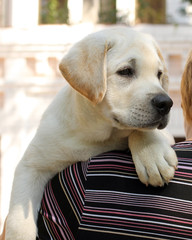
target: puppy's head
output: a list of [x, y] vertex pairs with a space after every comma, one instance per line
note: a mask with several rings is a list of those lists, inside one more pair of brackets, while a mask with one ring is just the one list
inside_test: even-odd
[[100, 110], [104, 117], [111, 121], [112, 125], [121, 129], [131, 129], [163, 128], [167, 125], [169, 111], [172, 105], [172, 101], [168, 96], [166, 92], [168, 87], [168, 77], [164, 62], [158, 47], [155, 41], [150, 36], [137, 32], [125, 27], [117, 27], [98, 32], [90, 35], [75, 45], [63, 59], [60, 64], [60, 69], [62, 74], [72, 87], [96, 105]]

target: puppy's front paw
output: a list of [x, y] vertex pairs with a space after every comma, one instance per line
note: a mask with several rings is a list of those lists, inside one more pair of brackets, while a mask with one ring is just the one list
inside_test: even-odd
[[136, 131], [130, 135], [129, 140], [129, 146], [132, 153], [133, 160], [135, 165], [136, 171], [141, 182], [143, 182], [145, 185], [162, 186], [167, 183], [173, 178], [175, 171], [178, 162], [176, 154], [160, 131], [154, 130], [155, 131], [144, 132], [140, 132]]
[[36, 226], [33, 217], [34, 216], [29, 214], [27, 217], [24, 217], [23, 215], [23, 211], [19, 208], [18, 207], [18, 212], [16, 211], [8, 215], [6, 225], [5, 236], [5, 240], [35, 240], [36, 238]]

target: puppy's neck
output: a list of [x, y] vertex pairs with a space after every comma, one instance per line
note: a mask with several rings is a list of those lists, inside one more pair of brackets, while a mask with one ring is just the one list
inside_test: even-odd
[[[109, 141], [112, 139], [120, 139], [128, 136], [130, 132], [124, 132], [126, 131], [116, 129], [109, 120], [104, 117], [99, 107], [100, 106], [95, 105], [83, 96], [78, 93], [79, 92], [74, 91], [71, 87], [67, 86], [67, 87], [61, 90], [58, 94], [55, 100], [50, 106], [47, 112], [44, 116], [46, 118], [50, 115], [57, 119], [57, 125], [62, 126], [62, 129], [67, 136], [76, 136], [80, 141], [80, 139], [87, 142], [98, 142]], [[59, 101], [60, 103], [59, 108], [57, 102]]]

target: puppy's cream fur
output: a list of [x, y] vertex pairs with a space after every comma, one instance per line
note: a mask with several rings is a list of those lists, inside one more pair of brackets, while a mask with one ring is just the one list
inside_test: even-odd
[[[155, 128], [165, 127], [168, 120], [168, 114], [161, 118], [151, 103], [151, 99], [158, 94], [166, 95], [168, 84], [167, 72], [157, 44], [150, 36], [136, 32], [125, 27], [117, 27], [92, 34], [76, 44], [62, 60], [59, 67], [69, 85], [60, 91], [43, 116], [36, 134], [16, 169], [6, 230], [6, 240], [35, 240], [37, 213], [45, 184], [57, 172], [78, 161], [85, 161], [96, 154], [115, 149], [127, 149], [128, 141], [139, 178], [145, 184], [151, 184], [155, 186], [161, 186], [173, 177], [177, 161], [176, 155], [162, 134]], [[124, 69], [126, 74], [122, 73]]]

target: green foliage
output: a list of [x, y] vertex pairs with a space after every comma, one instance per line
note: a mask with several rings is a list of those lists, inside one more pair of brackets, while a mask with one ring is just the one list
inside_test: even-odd
[[41, 0], [41, 8], [40, 23], [47, 24], [54, 24], [67, 23], [68, 21], [68, 13], [67, 4], [67, 0]]
[[117, 13], [116, 8], [116, 0], [100, 0], [100, 8], [99, 19], [100, 23], [110, 23], [108, 24], [116, 23], [116, 11]]
[[99, 15], [100, 23], [104, 23], [108, 24], [107, 23], [111, 24], [116, 23], [116, 10], [112, 10], [108, 11], [100, 12]]
[[192, 4], [192, 0], [183, 0], [183, 2], [188, 2]]
[[[187, 8], [183, 7], [182, 8], [181, 7], [179, 11], [181, 15], [186, 16], [187, 14], [186, 9]], [[192, 0], [182, 0], [182, 1], [187, 3], [192, 4]]]
[[155, 0], [137, 0], [137, 2], [136, 13], [138, 22], [147, 23], [157, 24], [161, 24], [165, 23], [166, 18], [165, 17], [165, 0], [153, 1]]

